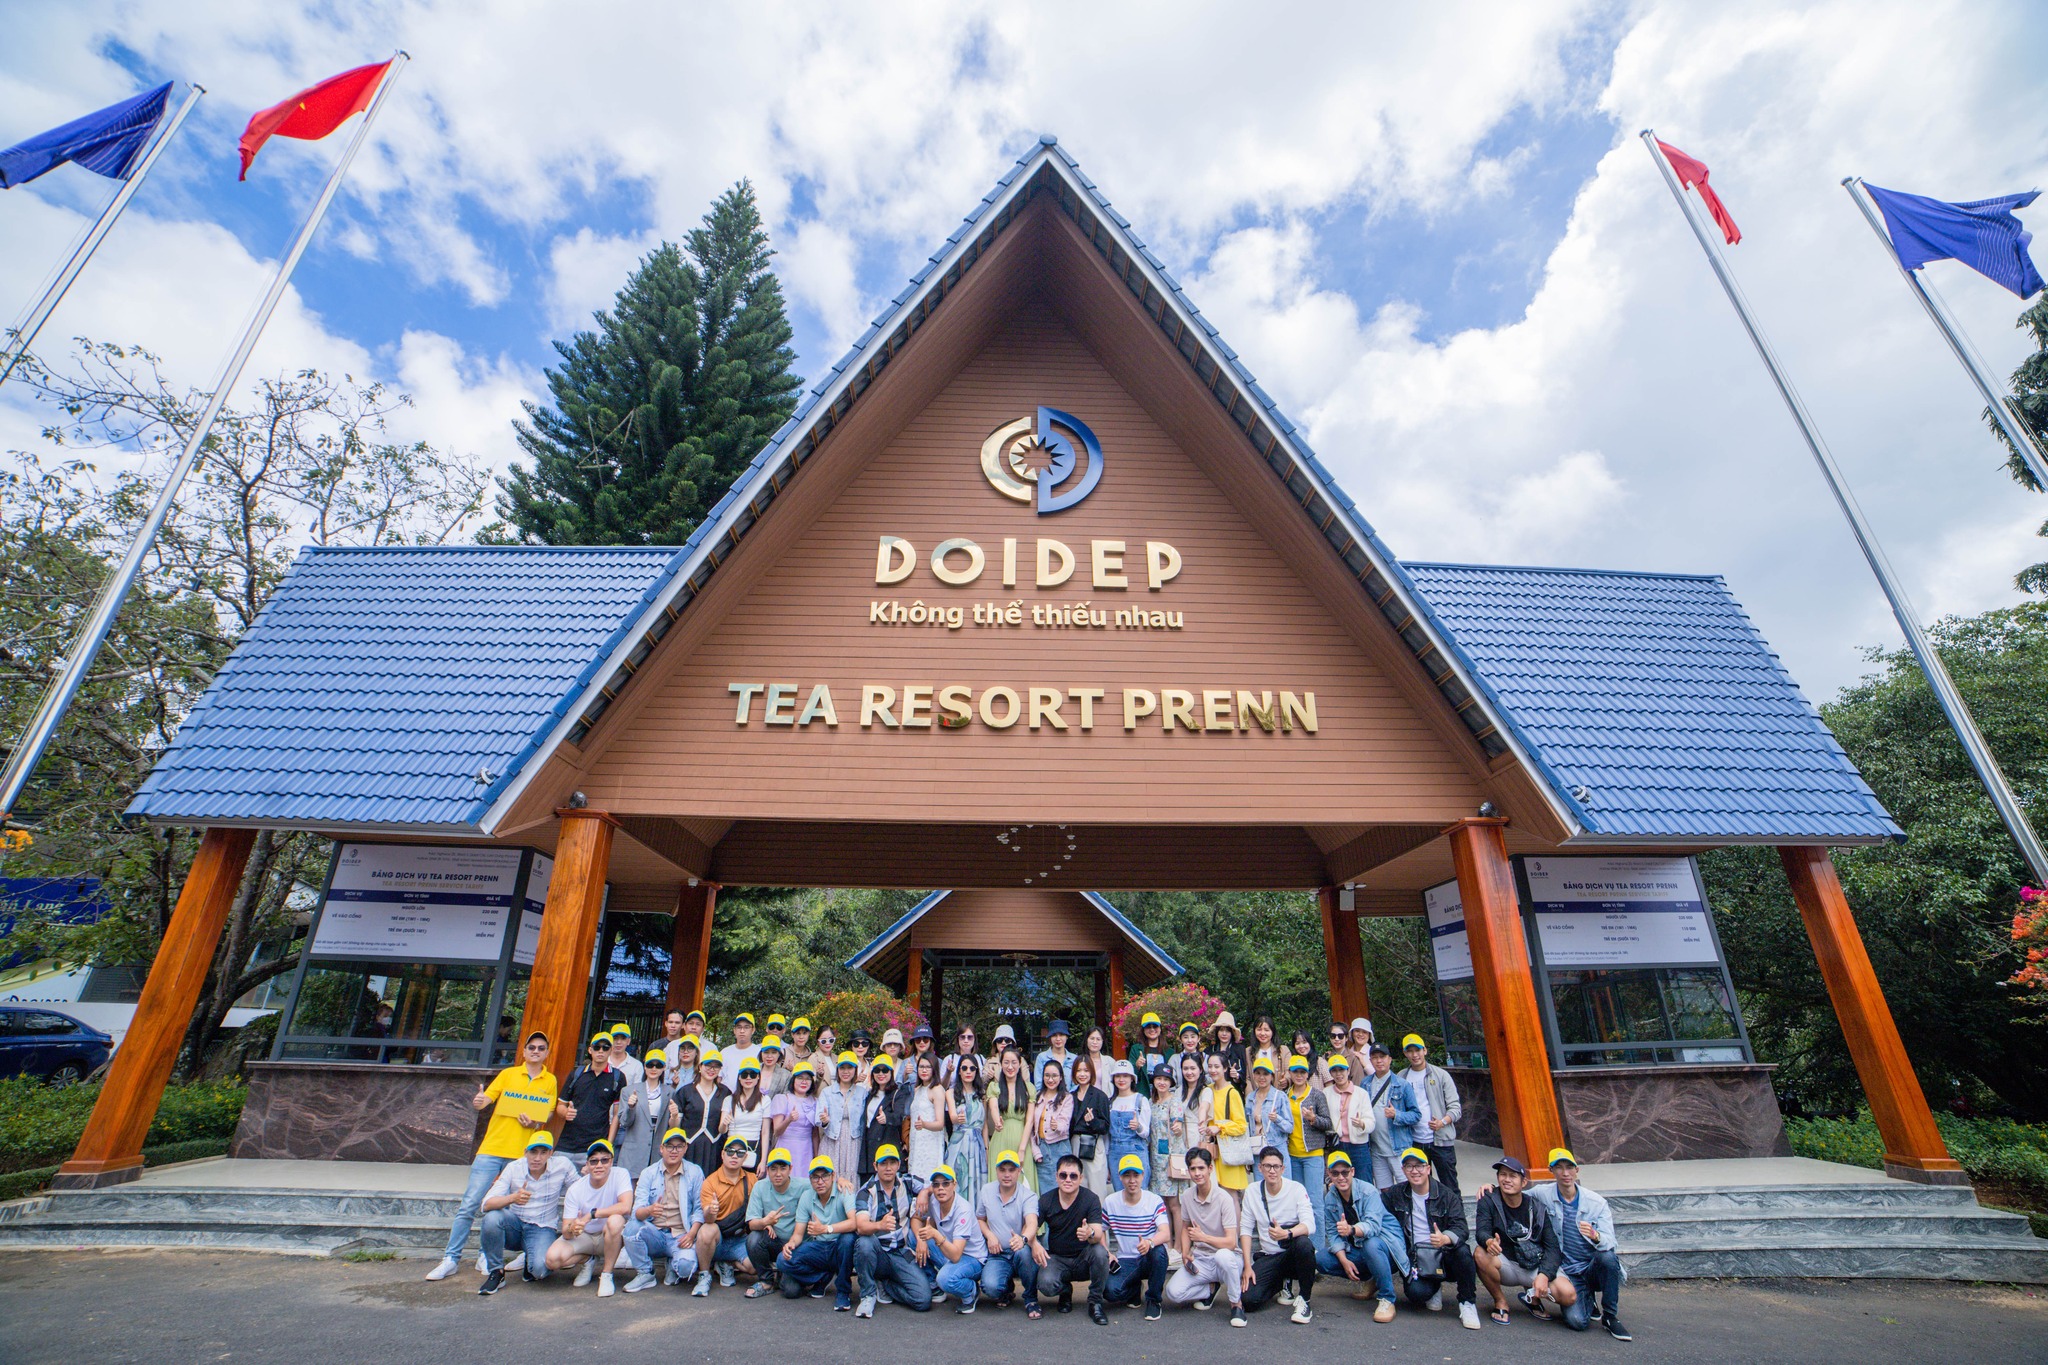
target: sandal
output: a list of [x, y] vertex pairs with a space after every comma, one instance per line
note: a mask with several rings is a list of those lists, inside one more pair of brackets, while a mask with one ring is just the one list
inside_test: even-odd
[[1039, 1320], [1042, 1316], [1042, 1309], [1037, 1303], [1033, 1303], [1027, 1309], [1027, 1319], [1034, 1321]]
[[1511, 1323], [1510, 1313], [1503, 1307], [1495, 1307], [1490, 1314], [1491, 1319], [1496, 1323], [1505, 1325]]
[[1540, 1321], [1553, 1321], [1553, 1315], [1542, 1307], [1539, 1301], [1534, 1298], [1532, 1292], [1526, 1290], [1517, 1296], [1518, 1300], [1529, 1312], [1536, 1319]]

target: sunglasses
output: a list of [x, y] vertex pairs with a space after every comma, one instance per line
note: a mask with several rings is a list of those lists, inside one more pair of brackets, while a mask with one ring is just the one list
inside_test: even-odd
[[1060, 1172], [1057, 1177], [1059, 1181], [1063, 1182], [1080, 1179], [1079, 1174], [1074, 1172]]

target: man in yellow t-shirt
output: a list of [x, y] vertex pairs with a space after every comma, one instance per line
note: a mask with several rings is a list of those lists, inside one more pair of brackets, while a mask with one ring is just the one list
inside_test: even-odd
[[545, 1034], [537, 1031], [527, 1037], [522, 1052], [523, 1062], [502, 1069], [488, 1085], [480, 1084], [470, 1103], [478, 1111], [496, 1106], [472, 1163], [465, 1193], [454, 1220], [443, 1258], [424, 1278], [438, 1281], [453, 1274], [486, 1194], [506, 1165], [522, 1156], [532, 1133], [545, 1128], [559, 1110], [564, 1118], [574, 1119], [573, 1106], [558, 1104], [556, 1077], [545, 1067], [551, 1047]]

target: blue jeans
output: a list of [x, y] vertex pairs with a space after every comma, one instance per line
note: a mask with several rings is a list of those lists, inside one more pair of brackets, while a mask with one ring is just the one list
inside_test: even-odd
[[882, 1248], [876, 1236], [861, 1236], [855, 1241], [854, 1266], [862, 1298], [875, 1296], [878, 1285], [886, 1284], [894, 1301], [917, 1312], [928, 1311], [931, 1305], [932, 1281], [926, 1269], [918, 1264], [908, 1248], [892, 1250]]
[[964, 1306], [973, 1304], [976, 1300], [983, 1267], [979, 1260], [964, 1253], [958, 1261], [945, 1261], [942, 1256], [936, 1256], [931, 1260], [936, 1272], [934, 1277], [937, 1291], [958, 1297]]
[[637, 1219], [628, 1223], [624, 1240], [624, 1251], [629, 1262], [638, 1273], [651, 1274], [654, 1259], [658, 1257], [667, 1260], [671, 1274], [678, 1278], [693, 1276], [697, 1269], [694, 1237], [683, 1239], [669, 1231]]
[[449, 1240], [443, 1255], [450, 1260], [460, 1259], [474, 1223], [489, 1190], [507, 1165], [517, 1158], [489, 1156], [479, 1153], [473, 1160], [464, 1194], [453, 1222]]
[[1027, 1308], [1035, 1303], [1038, 1268], [1030, 1250], [1028, 1246], [1022, 1251], [992, 1253], [983, 1266], [980, 1281], [980, 1294], [996, 1300], [1007, 1292], [1013, 1277], [1019, 1286], [1023, 1303]]
[[1563, 1309], [1566, 1326], [1578, 1331], [1585, 1331], [1591, 1322], [1593, 1294], [1596, 1290], [1601, 1294], [1601, 1314], [1611, 1316], [1618, 1312], [1618, 1297], [1623, 1277], [1617, 1256], [1611, 1249], [1594, 1250], [1592, 1262], [1581, 1272], [1565, 1271], [1577, 1293], [1575, 1303]]
[[793, 1250], [785, 1250], [777, 1259], [774, 1267], [780, 1277], [783, 1296], [792, 1299], [811, 1288], [832, 1279], [841, 1294], [850, 1294], [855, 1238], [853, 1233], [807, 1238]]
[[1287, 1156], [1287, 1177], [1302, 1184], [1307, 1192], [1312, 1208], [1317, 1211], [1316, 1225], [1313, 1234], [1313, 1243], [1319, 1256], [1326, 1250], [1328, 1243], [1328, 1230], [1324, 1227], [1321, 1212], [1325, 1187], [1325, 1156], [1319, 1152], [1303, 1157]]
[[725, 1263], [737, 1264], [748, 1259], [748, 1239], [744, 1237], [728, 1237], [721, 1234], [713, 1258], [713, 1265]]
[[1391, 1301], [1397, 1300], [1397, 1273], [1391, 1256], [1385, 1245], [1375, 1236], [1347, 1241], [1338, 1238], [1331, 1248], [1319, 1251], [1317, 1256], [1318, 1268], [1321, 1273], [1339, 1279], [1348, 1279], [1337, 1257], [1336, 1246], [1341, 1245], [1346, 1258], [1366, 1276], [1372, 1280], [1379, 1298]]
[[526, 1258], [526, 1268], [537, 1279], [546, 1277], [548, 1273], [544, 1260], [546, 1249], [559, 1234], [555, 1228], [520, 1220], [511, 1206], [486, 1213], [482, 1221], [480, 1241], [488, 1269], [495, 1271], [504, 1269], [508, 1243], [516, 1242]]
[[1149, 1308], [1161, 1305], [1168, 1269], [1165, 1247], [1154, 1247], [1142, 1254], [1118, 1252], [1115, 1265], [1110, 1270], [1105, 1293], [1108, 1304], [1137, 1303], [1141, 1284], [1143, 1291], [1143, 1302]]
[[1041, 1156], [1037, 1160], [1038, 1189], [1041, 1194], [1057, 1189], [1056, 1172], [1058, 1160], [1073, 1153], [1071, 1139], [1057, 1142], [1040, 1143]]

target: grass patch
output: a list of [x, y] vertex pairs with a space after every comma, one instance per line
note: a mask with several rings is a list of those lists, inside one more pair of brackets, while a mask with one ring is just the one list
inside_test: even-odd
[[356, 1250], [342, 1254], [338, 1259], [353, 1263], [389, 1262], [399, 1259], [397, 1253], [386, 1250]]
[[[2037, 1236], [2048, 1236], [2048, 1125], [2020, 1123], [2009, 1119], [1969, 1119], [1937, 1113], [1936, 1120], [1949, 1151], [1970, 1177], [1982, 1204], [2028, 1214]], [[1786, 1119], [1787, 1135], [1795, 1155], [1874, 1169], [1882, 1169], [1883, 1143], [1867, 1110], [1853, 1119]]]

